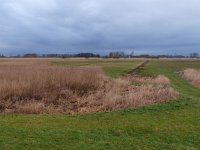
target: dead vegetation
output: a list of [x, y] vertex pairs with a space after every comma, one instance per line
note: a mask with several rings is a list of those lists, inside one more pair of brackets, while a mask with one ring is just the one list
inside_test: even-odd
[[168, 85], [170, 84], [170, 80], [166, 77], [163, 75], [159, 75], [155, 77], [148, 77], [142, 76], [144, 77], [139, 76], [135, 75], [137, 76], [129, 76], [131, 75], [127, 76], [125, 78], [126, 80], [127, 78], [129, 82], [138, 82], [142, 83], [155, 84], [161, 84]]
[[[86, 106], [80, 108], [80, 112], [87, 112], [106, 111], [110, 111], [118, 109], [127, 108], [132, 108], [139, 107], [152, 104], [164, 102], [168, 101], [168, 100], [176, 98], [178, 94], [174, 89], [170, 87], [170, 83], [168, 79], [164, 76], [159, 76], [154, 78], [150, 77], [128, 76], [127, 76], [120, 79], [113, 80], [106, 84], [105, 88], [92, 95], [91, 95], [85, 99], [85, 103], [82, 99], [83, 106]], [[134, 81], [141, 83], [139, 85], [129, 84], [132, 82], [136, 82]]]
[[184, 79], [188, 81], [194, 85], [200, 87], [200, 70], [191, 69], [187, 69], [183, 71], [183, 75], [182, 75]]
[[[38, 114], [43, 113], [82, 113], [89, 112], [110, 111], [123, 108], [139, 107], [142, 106], [166, 101], [175, 98], [178, 94], [170, 86], [169, 80], [163, 76], [159, 76], [155, 78], [145, 77], [146, 78], [129, 76], [118, 79], [111, 79], [105, 76], [100, 68], [90, 67], [67, 67], [49, 66], [47, 60], [10, 60], [0, 63], [0, 111], [10, 113], [34, 113]], [[138, 86], [129, 83], [136, 82], [142, 83]]]

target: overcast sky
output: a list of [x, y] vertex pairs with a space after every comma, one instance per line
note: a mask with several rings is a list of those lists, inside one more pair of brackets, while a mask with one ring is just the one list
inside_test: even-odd
[[128, 52], [134, 49], [136, 53], [165, 54], [188, 54], [191, 52], [200, 52], [200, 0], [0, 0], [0, 53], [8, 54], [25, 53], [37, 52], [38, 53], [66, 53], [87, 52], [106, 53], [118, 49]]

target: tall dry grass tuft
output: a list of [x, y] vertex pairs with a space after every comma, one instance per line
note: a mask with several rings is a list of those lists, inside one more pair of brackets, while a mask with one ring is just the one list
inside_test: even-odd
[[[155, 103], [163, 102], [175, 98], [178, 94], [170, 86], [169, 80], [164, 76], [160, 76], [152, 78], [148, 77], [139, 77], [129, 76], [117, 79], [111, 79], [105, 76], [100, 68], [90, 67], [68, 67], [48, 66], [48, 60], [32, 59], [15, 59], [13, 60], [7, 60], [0, 63], [0, 111], [3, 112], [29, 113], [33, 114], [48, 113], [83, 113], [87, 112], [110, 111], [123, 108], [138, 107]], [[134, 81], [141, 82], [142, 86], [136, 86], [129, 84]]]
[[194, 85], [200, 87], [200, 70], [191, 69], [187, 69], [183, 71], [183, 75], [182, 75], [184, 79], [190, 82]]
[[[122, 79], [118, 79], [108, 83], [104, 89], [104, 91], [98, 91], [98, 93], [91, 95], [84, 100], [86, 101], [80, 101], [82, 102], [82, 106], [86, 106], [85, 107], [81, 107], [79, 111], [82, 112], [87, 112], [106, 111], [110, 111], [118, 109], [127, 108], [132, 108], [144, 106], [146, 105], [158, 103], [165, 102], [171, 99], [175, 99], [179, 94], [172, 88], [170, 86], [169, 82], [165, 76], [159, 76], [155, 78], [145, 77], [146, 78], [140, 77], [140, 80], [139, 77], [130, 76], [128, 77], [123, 77]], [[137, 80], [138, 83], [139, 81], [143, 83], [141, 86], [130, 86], [130, 80], [133, 81]]]
[[[74, 100], [79, 96], [86, 95], [96, 90], [101, 86], [102, 82], [101, 78], [102, 73], [100, 69], [94, 68], [82, 68], [80, 67], [76, 68], [58, 67], [50, 66], [38, 63], [38, 64], [34, 61], [23, 61], [23, 64], [21, 61], [12, 63], [9, 61], [4, 64], [0, 64], [0, 110], [10, 109], [19, 112], [20, 110], [24, 110], [21, 112], [26, 112], [27, 108], [34, 107], [29, 111], [33, 112], [33, 108], [37, 108], [41, 110], [42, 106], [49, 106], [57, 108], [61, 106], [67, 105], [66, 107], [60, 109], [69, 109], [67, 104], [70, 101], [67, 99]], [[23, 105], [24, 109], [22, 109]], [[19, 106], [16, 105], [19, 104]]]
[[170, 80], [165, 76], [163, 75], [159, 75], [155, 77], [148, 77], [134, 76], [129, 75], [124, 77], [126, 78], [124, 79], [128, 79], [130, 83], [131, 82], [137, 82], [151, 84], [161, 84], [168, 85], [170, 84]]

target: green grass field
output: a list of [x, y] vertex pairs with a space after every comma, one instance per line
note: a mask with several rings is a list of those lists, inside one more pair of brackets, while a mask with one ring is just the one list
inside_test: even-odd
[[[0, 114], [0, 149], [82, 149], [140, 149], [144, 150], [155, 149], [193, 150], [200, 149], [200, 89], [193, 86], [180, 78], [179, 71], [180, 71], [186, 68], [200, 68], [200, 61], [184, 60], [168, 61], [170, 60], [151, 60], [140, 74], [145, 75], [152, 75], [163, 74], [170, 78], [173, 87], [180, 92], [180, 96], [177, 100], [171, 101], [167, 103], [135, 109], [129, 109], [117, 111], [109, 113], [100, 113], [71, 116], [67, 115], [8, 115]], [[114, 60], [110, 61], [102, 60], [53, 60], [52, 64], [71, 65], [94, 65], [101, 66], [104, 70], [106, 74], [112, 77], [116, 77], [129, 71], [142, 62], [142, 60]]]
[[100, 67], [104, 70], [105, 74], [111, 77], [115, 78], [119, 77], [119, 76], [127, 73], [131, 70], [139, 65], [146, 60], [140, 59], [136, 60], [128, 59], [62, 59], [64, 60], [58, 59], [53, 61], [52, 64], [57, 65], [74, 66], [95, 66]]

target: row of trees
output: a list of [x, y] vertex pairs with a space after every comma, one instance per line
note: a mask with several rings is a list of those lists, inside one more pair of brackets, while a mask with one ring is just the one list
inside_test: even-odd
[[100, 56], [99, 54], [87, 53], [70, 54], [44, 54], [40, 55], [35, 53], [30, 53], [26, 54], [13, 56], [11, 57], [18, 58], [64, 58], [77, 57], [92, 58], [92, 57], [99, 58]]
[[190, 56], [192, 58], [198, 58], [199, 56], [199, 54], [197, 53], [191, 53]]
[[[27, 54], [21, 55], [12, 56], [12, 57], [17, 58], [70, 58], [74, 57], [91, 58], [98, 58], [102, 57], [103, 58], [199, 58], [199, 54], [197, 53], [192, 53], [188, 56], [178, 55], [134, 55], [134, 52], [129, 53], [131, 54], [125, 54], [127, 53], [120, 51], [116, 51], [118, 52], [110, 52], [109, 55], [101, 56], [99, 54], [89, 53], [70, 54], [43, 54], [41, 55], [34, 53]], [[1, 55], [0, 54], [0, 58], [4, 58], [7, 56]]]
[[149, 54], [143, 55], [134, 55], [134, 52], [130, 52], [132, 53], [130, 54], [129, 55], [123, 52], [110, 52], [109, 55], [110, 58], [142, 58], [140, 57], [145, 58], [198, 58], [199, 56], [199, 54], [197, 53], [191, 53], [190, 56], [178, 55], [147, 55]]

